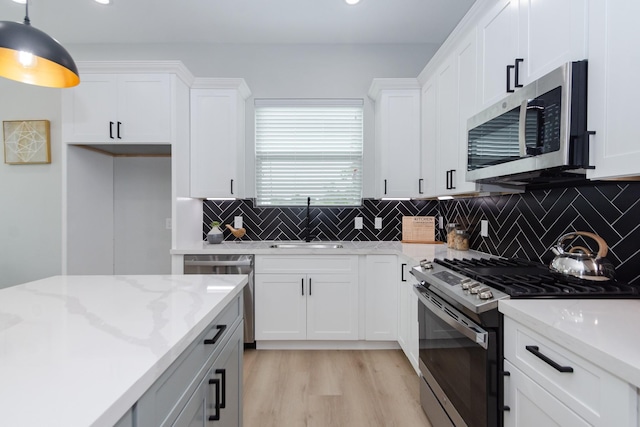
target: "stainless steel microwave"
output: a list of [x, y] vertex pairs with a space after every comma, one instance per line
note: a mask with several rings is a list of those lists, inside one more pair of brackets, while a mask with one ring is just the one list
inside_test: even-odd
[[588, 151], [589, 133], [587, 129], [587, 60], [565, 64], [541, 78], [529, 84], [468, 120], [468, 141], [467, 150], [468, 158], [466, 176], [468, 181], [521, 185], [533, 183], [542, 183], [584, 176], [584, 169], [588, 168], [589, 155]]

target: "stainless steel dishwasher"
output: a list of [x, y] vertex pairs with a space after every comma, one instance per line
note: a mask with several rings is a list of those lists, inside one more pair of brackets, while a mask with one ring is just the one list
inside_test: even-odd
[[244, 339], [245, 347], [255, 347], [254, 300], [254, 255], [248, 255], [226, 254], [224, 255], [184, 255], [184, 274], [248, 274], [248, 283], [244, 290]]

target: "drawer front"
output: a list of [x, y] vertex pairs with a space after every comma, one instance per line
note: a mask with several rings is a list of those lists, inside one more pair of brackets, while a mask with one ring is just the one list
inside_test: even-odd
[[316, 255], [312, 256], [306, 255], [257, 255], [255, 261], [255, 269], [256, 273], [299, 273], [306, 274], [331, 272], [336, 274], [343, 273], [354, 273], [358, 271], [358, 255]]
[[635, 405], [632, 401], [633, 388], [627, 383], [602, 369], [567, 349], [509, 318], [504, 319], [504, 357], [539, 385], [593, 425], [606, 425], [604, 420], [617, 420], [623, 423], [615, 425], [628, 425], [624, 420], [629, 420], [630, 409], [635, 410]]
[[202, 373], [209, 368], [224, 346], [238, 323], [242, 321], [242, 308], [240, 295], [230, 302], [223, 312], [214, 320], [149, 389], [138, 402], [138, 427], [161, 426], [164, 420], [182, 407], [197, 385], [196, 379], [201, 377]]

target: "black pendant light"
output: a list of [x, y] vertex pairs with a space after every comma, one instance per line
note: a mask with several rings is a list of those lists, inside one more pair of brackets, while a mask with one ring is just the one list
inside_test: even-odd
[[7, 21], [0, 21], [0, 76], [25, 83], [41, 86], [62, 88], [77, 86], [80, 81], [78, 71], [75, 63], [67, 50], [56, 41], [45, 33], [31, 26], [28, 14], [28, 0], [26, 4], [26, 14], [23, 23]]

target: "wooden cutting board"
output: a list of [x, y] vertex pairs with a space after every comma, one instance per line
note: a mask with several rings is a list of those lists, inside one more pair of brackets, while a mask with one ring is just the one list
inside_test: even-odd
[[435, 217], [431, 216], [402, 216], [402, 243], [442, 243], [435, 240]]

